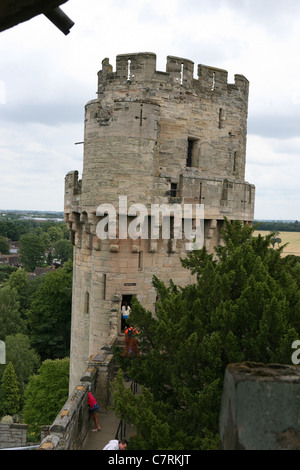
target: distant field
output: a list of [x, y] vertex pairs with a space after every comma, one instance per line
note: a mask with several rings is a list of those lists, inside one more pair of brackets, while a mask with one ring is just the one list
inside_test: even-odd
[[[280, 246], [285, 244], [288, 243], [287, 247], [285, 247], [283, 251], [283, 255], [294, 254], [292, 255], [300, 256], [300, 232], [279, 232], [278, 238], [281, 238], [281, 242]], [[254, 231], [254, 236], [256, 236], [260, 233], [263, 237], [264, 236], [270, 233], [270, 231], [261, 231], [258, 230]], [[278, 247], [277, 243], [274, 247]]]

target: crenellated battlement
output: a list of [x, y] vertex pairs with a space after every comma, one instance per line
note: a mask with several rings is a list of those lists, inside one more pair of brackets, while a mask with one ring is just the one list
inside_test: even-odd
[[129, 87], [139, 84], [140, 87], [144, 83], [146, 88], [151, 81], [151, 88], [157, 88], [161, 89], [166, 85], [171, 85], [193, 90], [196, 94], [206, 93], [215, 94], [234, 91], [239, 94], [240, 99], [243, 96], [248, 101], [249, 81], [242, 75], [235, 75], [235, 83], [228, 83], [228, 72], [225, 70], [200, 64], [197, 67], [197, 78], [194, 78], [195, 65], [193, 61], [183, 58], [171, 56], [167, 56], [166, 71], [158, 71], [156, 68], [156, 54], [148, 52], [138, 53], [121, 54], [116, 57], [116, 68], [115, 72], [107, 57], [102, 62], [102, 70], [98, 72], [99, 82], [99, 94], [106, 85], [113, 84], [114, 88], [117, 84]]

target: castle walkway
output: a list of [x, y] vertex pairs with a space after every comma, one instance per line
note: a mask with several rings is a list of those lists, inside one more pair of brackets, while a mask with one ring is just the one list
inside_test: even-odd
[[[99, 423], [101, 427], [101, 431], [95, 432], [89, 431], [85, 440], [80, 450], [102, 450], [105, 445], [111, 440], [116, 438], [121, 440], [120, 427], [120, 420], [116, 417], [112, 411], [105, 411], [98, 414]], [[127, 424], [125, 428], [123, 427], [123, 437], [128, 440], [130, 436], [134, 431], [133, 426]]]
[[[114, 341], [106, 343], [95, 355], [90, 357], [87, 364], [87, 368], [78, 385], [76, 386], [53, 423], [50, 427], [49, 433], [42, 441], [38, 449], [45, 450], [102, 450], [105, 445], [111, 440], [116, 439], [120, 440], [124, 438], [128, 440], [134, 431], [133, 426], [127, 423], [125, 424], [111, 411], [112, 399], [110, 388], [111, 383], [116, 375], [118, 367], [114, 359], [113, 350], [114, 346], [118, 345], [123, 347], [124, 341], [124, 335], [119, 335]], [[87, 405], [88, 391], [92, 392], [100, 406], [98, 417], [98, 421], [102, 431], [92, 432], [93, 423]], [[124, 384], [126, 388], [131, 388], [134, 393], [139, 393], [137, 384], [130, 381], [127, 382], [124, 376]]]
[[[110, 440], [115, 439], [121, 440], [123, 438], [129, 440], [130, 436], [134, 433], [134, 426], [130, 424], [124, 424], [120, 419], [116, 417], [114, 413], [108, 409], [101, 410], [98, 414], [98, 419], [101, 430], [97, 432], [89, 431], [85, 440], [82, 445], [81, 450], [102, 450], [103, 448]], [[125, 387], [132, 387], [132, 382], [125, 382]]]
[[[227, 450], [300, 450], [300, 370], [298, 366], [294, 366], [278, 364], [267, 364], [246, 362], [241, 364], [231, 364], [227, 366], [225, 373], [219, 424], [219, 432], [221, 443], [220, 449]], [[43, 450], [102, 450], [110, 440], [124, 438], [129, 441], [135, 430], [131, 424], [123, 425], [110, 409], [109, 403], [100, 409], [99, 420], [101, 431], [93, 432], [87, 404], [87, 394], [96, 377], [103, 378], [106, 374], [89, 367], [79, 386], [74, 391], [50, 428], [50, 434], [44, 438], [38, 449]], [[133, 383], [125, 382], [126, 387], [131, 387]]]

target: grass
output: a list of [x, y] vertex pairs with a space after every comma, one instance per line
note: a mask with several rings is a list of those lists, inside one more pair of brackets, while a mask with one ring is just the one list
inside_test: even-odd
[[[298, 256], [300, 256], [300, 232], [279, 232], [279, 234], [275, 236], [279, 238], [280, 238], [281, 242], [279, 246], [281, 246], [287, 243], [289, 244], [283, 249], [283, 255], [285, 256], [290, 254]], [[254, 237], [261, 233], [261, 236], [265, 236], [271, 232], [269, 231], [265, 231], [255, 230], [254, 233]], [[275, 248], [279, 247], [277, 246], [279, 245], [275, 244]]]

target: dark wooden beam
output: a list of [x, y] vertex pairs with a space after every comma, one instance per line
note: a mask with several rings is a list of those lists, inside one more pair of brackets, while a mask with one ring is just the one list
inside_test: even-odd
[[[65, 21], [67, 17], [58, 7], [69, 0], [0, 0], [0, 32], [15, 26], [20, 23], [27, 21], [40, 14], [49, 15], [53, 17], [53, 13], [56, 9], [57, 15], [54, 14], [54, 20], [50, 19], [55, 25], [55, 18], [65, 16]], [[69, 27], [71, 27], [72, 20], [69, 20]], [[56, 25], [59, 29], [63, 30], [61, 26]], [[63, 22], [62, 18], [57, 21]], [[68, 32], [63, 31], [65, 35]]]

